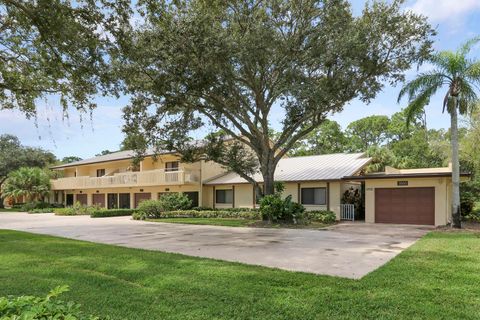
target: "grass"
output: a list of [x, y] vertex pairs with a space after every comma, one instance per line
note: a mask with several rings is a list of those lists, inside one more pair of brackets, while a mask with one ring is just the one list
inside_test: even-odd
[[164, 218], [160, 219], [148, 219], [147, 221], [157, 222], [174, 223], [186, 224], [205, 225], [223, 226], [236, 227], [246, 227], [258, 221], [256, 220], [247, 219], [225, 218]]
[[5, 212], [19, 212], [19, 209], [9, 208], [0, 208], [0, 213]]
[[67, 284], [72, 288], [62, 298], [82, 303], [84, 312], [110, 316], [114, 319], [479, 319], [480, 304], [480, 234], [464, 232], [432, 232], [381, 268], [358, 280], [299, 273], [180, 255], [118, 247], [12, 231], [0, 231], [0, 296], [28, 294], [43, 295], [56, 285]]

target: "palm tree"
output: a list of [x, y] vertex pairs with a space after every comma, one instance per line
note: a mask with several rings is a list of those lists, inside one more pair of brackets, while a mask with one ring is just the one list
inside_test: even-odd
[[480, 60], [471, 59], [467, 57], [474, 45], [480, 41], [480, 36], [468, 41], [459, 48], [456, 52], [448, 51], [442, 51], [434, 54], [429, 58], [429, 62], [434, 66], [433, 70], [422, 73], [415, 79], [407, 83], [401, 90], [398, 99], [398, 103], [406, 94], [409, 99], [409, 104], [407, 108], [407, 121], [410, 121], [414, 115], [423, 110], [425, 106], [429, 103], [431, 97], [441, 89], [445, 89], [446, 92], [443, 103], [443, 112], [447, 110], [451, 118], [451, 138], [452, 160], [452, 181], [453, 185], [452, 192], [452, 211], [453, 219], [452, 226], [456, 228], [461, 228], [460, 198], [460, 176], [458, 128], [458, 113], [464, 115], [472, 111], [475, 107], [478, 100], [478, 96], [476, 92], [480, 86]]
[[43, 169], [35, 167], [23, 167], [10, 173], [5, 183], [3, 190], [3, 196], [10, 197], [15, 197], [24, 196], [27, 200], [27, 202], [31, 202], [39, 197], [47, 195], [50, 190], [50, 177]]

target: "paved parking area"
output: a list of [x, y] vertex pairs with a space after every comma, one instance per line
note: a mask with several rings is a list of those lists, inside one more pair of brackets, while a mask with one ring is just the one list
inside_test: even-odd
[[0, 213], [0, 229], [10, 229], [128, 247], [178, 253], [182, 254], [277, 268], [294, 271], [299, 271], [358, 279], [383, 265], [433, 228], [422, 226], [357, 223], [353, 224], [343, 223], [325, 230], [245, 228], [189, 225], [134, 221], [129, 217], [98, 218], [94, 219], [87, 216], [56, 216], [48, 214]]

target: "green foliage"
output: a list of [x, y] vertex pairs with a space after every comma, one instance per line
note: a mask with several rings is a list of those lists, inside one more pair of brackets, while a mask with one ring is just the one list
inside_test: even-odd
[[49, 208], [50, 206], [50, 204], [42, 201], [31, 201], [33, 202], [26, 203], [21, 206], [20, 211], [26, 212], [30, 212], [31, 210], [38, 209], [42, 209]]
[[[430, 50], [432, 30], [425, 18], [402, 9], [402, 1], [384, 2], [372, 2], [358, 15], [353, 14], [348, 1], [286, 0], [216, 2], [196, 0], [179, 2], [147, 0], [139, 3], [139, 9], [144, 20], [133, 25], [139, 19], [121, 19], [111, 31], [117, 50], [111, 57], [117, 73], [122, 78], [126, 93], [132, 95], [131, 104], [124, 109], [126, 122], [123, 129], [127, 135], [145, 137], [146, 144], [138, 150], [143, 153], [147, 144], [157, 149], [166, 149], [178, 152], [186, 159], [194, 159], [206, 154], [208, 160], [214, 160], [253, 183], [252, 174], [259, 170], [263, 176], [266, 194], [272, 194], [275, 168], [279, 160], [301, 139], [321, 125], [331, 113], [341, 111], [347, 103], [355, 99], [367, 102], [375, 97], [386, 81], [396, 83], [404, 79], [404, 72], [414, 63], [426, 57]], [[191, 143], [191, 133], [212, 123], [215, 131], [222, 130], [225, 138], [230, 138], [223, 149], [218, 150], [218, 138], [205, 144]], [[279, 111], [283, 115], [282, 128], [275, 138], [271, 133], [268, 126]]]
[[74, 320], [100, 320], [100, 317], [88, 316], [84, 315], [80, 310], [81, 306], [72, 302], [66, 302], [56, 299], [63, 293], [69, 291], [68, 286], [60, 286], [55, 288], [45, 297], [26, 296], [14, 297], [0, 297], [0, 319], [11, 320], [57, 319]]
[[30, 214], [50, 213], [53, 213], [56, 208], [48, 207], [47, 208], [43, 208], [31, 209], [27, 211]]
[[147, 218], [152, 219], [157, 218], [161, 218], [163, 213], [178, 210], [186, 210], [191, 208], [192, 202], [185, 194], [181, 193], [170, 193], [161, 196], [159, 200], [147, 200], [140, 202], [140, 203], [137, 209], [138, 211], [133, 214], [134, 219], [145, 219]]
[[102, 209], [98, 210], [95, 210], [91, 212], [90, 216], [93, 218], [107, 217], [124, 216], [130, 216], [137, 210], [133, 209]]
[[62, 158], [61, 163], [63, 164], [67, 164], [78, 161], [82, 160], [83, 159], [77, 156], [69, 156], [67, 157]]
[[390, 124], [390, 120], [387, 116], [373, 115], [355, 121], [349, 124], [346, 132], [349, 143], [349, 150], [355, 152], [364, 151], [373, 146], [380, 146], [384, 144], [388, 138], [387, 131]]
[[264, 197], [260, 200], [260, 211], [263, 220], [267, 220], [271, 222], [281, 221], [291, 223], [297, 223], [301, 222], [306, 219], [304, 215], [305, 211], [304, 206], [298, 203], [292, 201], [291, 194], [284, 199], [282, 199], [280, 192], [272, 195], [268, 195]]
[[462, 216], [467, 216], [473, 213], [474, 208], [476, 203], [480, 201], [480, 182], [477, 180], [467, 182], [463, 182], [460, 187], [460, 192], [461, 200], [460, 204], [461, 206], [461, 212]]
[[108, 82], [106, 59], [106, 44], [108, 39], [102, 31], [107, 12], [107, 6], [99, 6], [109, 1], [77, 1], [73, 2], [64, 0], [52, 1], [25, 1], [13, 0], [0, 3], [2, 15], [2, 30], [0, 38], [3, 48], [0, 52], [0, 73], [1, 77], [0, 109], [18, 109], [29, 117], [36, 115], [36, 101], [56, 94], [65, 113], [70, 105], [82, 111], [94, 109], [93, 97], [99, 93], [105, 93], [106, 87], [102, 84]]
[[32, 201], [49, 193], [50, 189], [50, 175], [43, 169], [35, 167], [23, 167], [10, 173], [3, 187], [3, 196], [17, 197], [24, 196], [30, 201]]
[[[21, 145], [19, 140], [16, 136], [5, 134], [0, 135], [0, 192], [3, 184], [7, 178], [8, 174], [22, 167], [44, 167], [55, 162], [56, 158], [52, 153], [42, 150], [44, 149], [26, 147]], [[0, 201], [0, 208], [3, 204], [3, 201]], [[0, 193], [0, 198], [4, 197]]]
[[259, 211], [255, 210], [246, 210], [231, 208], [229, 210], [225, 209], [211, 210], [187, 210], [165, 211], [153, 211], [159, 208], [153, 207], [152, 211], [143, 211], [139, 209], [133, 213], [133, 218], [136, 220], [154, 219], [169, 218], [228, 218], [247, 219], [251, 219], [255, 220], [260, 219], [261, 215]]
[[83, 206], [80, 202], [76, 202], [73, 206], [64, 208], [58, 208], [54, 209], [55, 216], [56, 215], [64, 216], [85, 215], [92, 215], [93, 212], [99, 210], [99, 208], [94, 206]]
[[307, 216], [310, 221], [321, 222], [319, 223], [330, 224], [335, 223], [336, 219], [336, 216], [334, 212], [326, 210], [322, 210], [318, 211], [307, 211]]
[[340, 125], [335, 121], [326, 119], [319, 127], [315, 129], [303, 139], [299, 140], [289, 152], [289, 156], [303, 156], [323, 154], [341, 153], [347, 151], [348, 140]]
[[192, 202], [188, 197], [188, 196], [182, 193], [177, 193], [173, 192], [175, 193], [169, 193], [161, 196], [158, 200], [160, 204], [164, 211], [183, 210], [190, 209], [192, 206]]

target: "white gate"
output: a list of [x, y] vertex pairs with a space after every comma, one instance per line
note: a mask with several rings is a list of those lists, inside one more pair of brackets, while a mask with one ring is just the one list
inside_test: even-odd
[[349, 220], [354, 221], [355, 219], [355, 205], [353, 204], [342, 204], [340, 205], [341, 209], [341, 220]]

